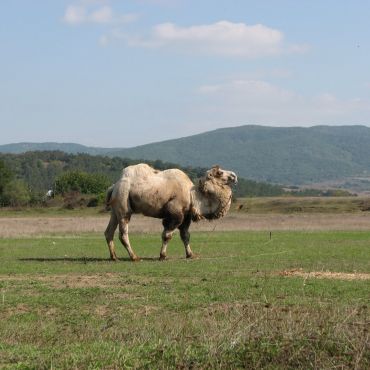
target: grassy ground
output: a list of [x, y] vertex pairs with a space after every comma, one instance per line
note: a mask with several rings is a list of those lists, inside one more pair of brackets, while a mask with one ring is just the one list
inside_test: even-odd
[[109, 213], [103, 209], [103, 206], [93, 207], [87, 207], [71, 209], [67, 209], [60, 206], [61, 207], [30, 207], [14, 208], [0, 207], [0, 218], [19, 217], [80, 217], [103, 216]]
[[101, 236], [25, 238], [0, 240], [0, 368], [43, 369], [188, 368], [268, 368], [272, 369], [347, 368], [365, 369], [370, 367], [369, 340], [369, 280], [319, 279], [287, 275], [281, 272], [301, 268], [305, 271], [321, 271], [370, 273], [370, 232], [273, 232], [272, 237], [266, 232], [199, 233], [192, 234], [193, 249], [202, 257], [187, 262], [178, 235], [170, 244], [168, 261], [158, 262], [159, 238], [157, 234], [131, 235], [133, 247], [143, 259], [140, 263], [130, 263], [121, 246], [117, 245], [121, 261], [114, 263], [107, 260], [108, 253]]

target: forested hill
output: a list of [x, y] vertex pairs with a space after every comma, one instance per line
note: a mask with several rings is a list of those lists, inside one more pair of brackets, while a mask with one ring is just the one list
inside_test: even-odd
[[[82, 153], [78, 154], [71, 154], [58, 151], [36, 151], [19, 154], [0, 154], [0, 199], [1, 197], [1, 185], [5, 173], [10, 178], [21, 180], [32, 193], [44, 195], [48, 189], [54, 189], [55, 182], [61, 175], [77, 171], [101, 176], [106, 179], [107, 185], [114, 183], [120, 176], [124, 167], [143, 161], [141, 160], [134, 160], [120, 157], [94, 156]], [[239, 184], [234, 190], [235, 196], [273, 196], [285, 194], [281, 186], [239, 178]], [[206, 168], [185, 166], [180, 166], [176, 164], [158, 160], [154, 161], [145, 161], [154, 168], [162, 170], [170, 168], [179, 168], [188, 174], [189, 177], [194, 181], [204, 175]]]
[[[61, 143], [56, 149], [71, 152], [83, 152], [136, 159], [159, 160], [176, 163], [183, 166], [206, 167], [217, 164], [237, 172], [240, 176], [254, 180], [288, 184], [299, 184], [323, 181], [370, 174], [370, 128], [363, 126], [316, 126], [309, 128], [301, 128], [297, 127], [289, 128], [248, 125], [237, 127], [220, 129], [197, 135], [124, 149], [91, 148], [82, 146], [74, 147], [72, 143], [64, 147]], [[23, 147], [22, 152], [26, 144], [15, 144], [10, 147], [0, 146], [0, 151], [16, 151]], [[27, 144], [29, 149], [40, 150], [37, 144]]]
[[209, 166], [216, 163], [234, 170], [241, 176], [255, 180], [287, 184], [298, 184], [324, 181], [343, 178], [370, 173], [370, 128], [362, 126], [345, 126], [339, 127], [317, 126], [309, 128], [279, 128], [256, 126], [243, 126], [239, 127], [221, 129], [189, 137], [141, 146], [116, 152], [116, 155], [135, 158], [156, 158], [160, 159], [169, 158], [173, 161], [182, 165]]

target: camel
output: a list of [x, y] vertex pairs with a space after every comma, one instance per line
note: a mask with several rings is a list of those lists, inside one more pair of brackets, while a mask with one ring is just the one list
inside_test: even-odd
[[106, 205], [111, 208], [111, 217], [105, 232], [105, 236], [108, 246], [111, 260], [117, 260], [113, 238], [118, 224], [119, 228], [119, 239], [127, 251], [132, 261], [139, 261], [140, 259], [134, 252], [130, 244], [128, 233], [128, 225], [132, 214], [140, 213], [146, 216], [162, 219], [163, 228], [162, 237], [162, 245], [159, 260], [165, 260], [167, 256], [167, 247], [175, 230], [179, 229], [181, 238], [185, 248], [186, 258], [195, 258], [190, 246], [190, 237], [189, 228], [192, 221], [196, 222], [202, 219], [212, 220], [222, 218], [230, 208], [232, 195], [232, 186], [237, 183], [237, 176], [234, 172], [224, 170], [217, 166], [212, 167], [199, 181], [196, 186], [185, 173], [178, 169], [170, 169], [162, 171], [156, 170], [146, 164], [138, 164], [124, 168], [120, 180], [108, 189], [106, 199]]

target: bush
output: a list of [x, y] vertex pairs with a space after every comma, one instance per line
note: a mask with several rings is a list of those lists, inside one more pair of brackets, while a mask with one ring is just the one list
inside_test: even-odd
[[97, 194], [105, 191], [109, 187], [110, 183], [109, 179], [105, 176], [100, 174], [90, 174], [85, 172], [79, 171], [70, 171], [63, 174], [56, 179], [55, 186], [55, 194], [65, 194], [71, 192], [77, 192], [83, 194]]
[[13, 177], [12, 173], [9, 168], [8, 168], [4, 162], [5, 161], [0, 160], [0, 199], [3, 194], [4, 190], [4, 187], [11, 181]]
[[76, 208], [82, 208], [86, 206], [86, 201], [84, 197], [82, 197], [80, 193], [76, 191], [72, 191], [70, 192], [65, 194], [64, 199], [64, 203], [63, 208], [72, 210]]
[[10, 206], [15, 207], [28, 205], [31, 199], [31, 193], [28, 188], [26, 184], [21, 180], [12, 180], [5, 185], [3, 189], [2, 200], [2, 204], [5, 206]]
[[87, 206], [88, 207], [97, 207], [99, 204], [98, 198], [94, 197], [95, 198], [92, 198], [88, 201]]

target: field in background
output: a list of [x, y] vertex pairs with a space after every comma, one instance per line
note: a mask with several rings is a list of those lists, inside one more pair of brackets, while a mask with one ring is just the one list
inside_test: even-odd
[[[212, 222], [204, 221], [192, 224], [191, 230], [208, 232], [219, 231], [233, 231], [264, 230], [268, 231], [285, 230], [317, 231], [322, 230], [370, 230], [370, 198], [355, 197], [311, 198], [296, 198], [279, 197], [275, 198], [241, 198], [233, 202], [230, 212], [225, 218]], [[76, 235], [96, 233], [103, 234], [109, 219], [109, 212], [104, 211], [102, 207], [80, 208], [71, 210], [58, 207], [46, 208], [0, 209], [0, 237], [8, 238], [34, 236], [58, 235], [63, 234]], [[153, 233], [160, 233], [162, 229], [161, 220], [134, 215], [130, 223], [130, 230], [134, 232]]]
[[[231, 212], [235, 213], [262, 214], [289, 214], [318, 213], [370, 213], [370, 197], [285, 197], [266, 197], [244, 198], [238, 198], [232, 203]], [[67, 209], [60, 206], [56, 207], [46, 207], [40, 208], [36, 207], [12, 208], [0, 208], [0, 218], [7, 217], [53, 217], [70, 216], [72, 217], [79, 216], [83, 217], [88, 216], [103, 216], [110, 212], [105, 211], [103, 206], [93, 207], [86, 207], [71, 209]]]
[[[292, 368], [351, 368], [364, 369], [370, 367], [369, 342], [369, 308], [370, 232], [352, 232], [324, 231], [318, 232], [276, 231], [270, 236], [269, 232], [219, 232], [211, 231], [192, 233], [193, 250], [201, 255], [199, 259], [187, 261], [178, 235], [170, 244], [168, 261], [158, 262], [160, 234], [132, 234], [133, 247], [143, 259], [141, 263], [130, 263], [122, 246], [117, 245], [118, 253], [123, 259], [115, 264], [107, 260], [108, 251], [100, 234], [59, 235], [0, 239], [0, 317], [0, 368], [42, 368], [149, 368]], [[312, 277], [303, 273], [315, 271], [342, 272], [333, 279]]]
[[259, 197], [257, 198], [243, 198], [237, 199], [233, 205], [233, 210], [237, 212], [250, 213], [281, 213], [285, 214], [316, 213], [351, 213], [370, 212], [370, 197]]

